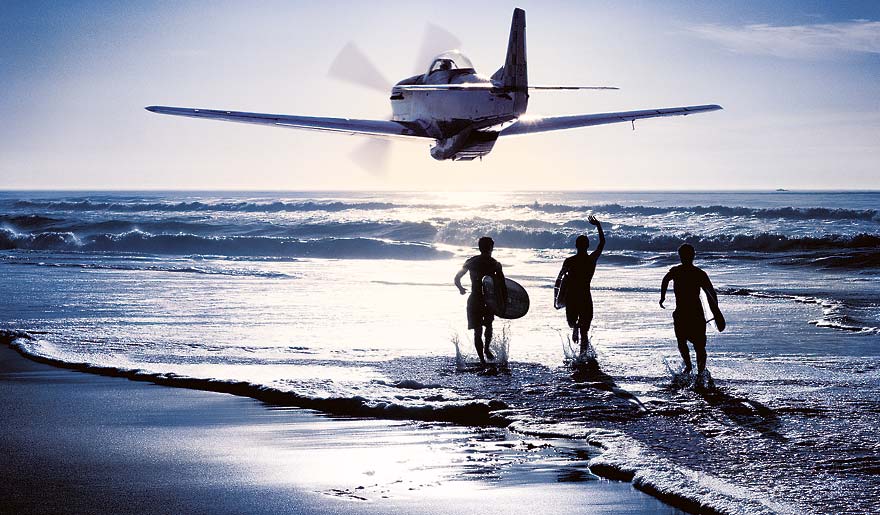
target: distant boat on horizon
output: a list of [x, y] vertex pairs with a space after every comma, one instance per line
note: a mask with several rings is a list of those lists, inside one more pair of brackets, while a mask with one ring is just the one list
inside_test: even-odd
[[786, 192], [789, 190], [782, 188], [778, 188], [774, 191], [779, 192]]

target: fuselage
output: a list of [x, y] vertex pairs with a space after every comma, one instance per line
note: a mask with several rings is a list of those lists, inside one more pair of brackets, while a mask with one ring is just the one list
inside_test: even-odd
[[[434, 137], [439, 139], [451, 136], [468, 127], [475, 126], [483, 128], [515, 119], [513, 100], [510, 95], [494, 93], [487, 89], [463, 90], [436, 90], [404, 91], [394, 88], [390, 97], [394, 121], [419, 123]], [[491, 81], [471, 70], [435, 71], [428, 76], [420, 75], [402, 80], [398, 85], [463, 84], [484, 84], [491, 85]]]
[[[458, 52], [447, 52], [435, 58], [426, 73], [401, 80], [391, 90], [392, 121], [415, 124], [438, 141], [431, 153], [437, 159], [467, 160], [481, 157], [490, 151], [498, 134], [498, 127], [519, 117], [522, 113], [516, 111], [514, 96], [493, 87], [492, 79], [478, 74], [467, 59]], [[464, 89], [429, 89], [433, 85], [444, 87], [462, 85]], [[426, 89], [406, 89], [399, 86], [425, 86]], [[466, 89], [468, 85], [482, 85], [481, 89]]]

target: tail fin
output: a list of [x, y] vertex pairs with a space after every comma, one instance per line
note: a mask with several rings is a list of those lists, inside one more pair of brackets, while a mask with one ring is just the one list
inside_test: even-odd
[[502, 87], [514, 94], [514, 109], [517, 115], [523, 114], [526, 110], [528, 99], [528, 88], [526, 56], [525, 11], [517, 7], [513, 13], [508, 46], [505, 62], [501, 75]]

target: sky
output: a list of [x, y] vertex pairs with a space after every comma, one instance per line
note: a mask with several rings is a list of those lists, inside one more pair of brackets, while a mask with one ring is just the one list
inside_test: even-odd
[[[543, 2], [294, 2], [53, 2], [0, 0], [0, 189], [375, 190], [629, 190], [880, 189], [880, 2], [811, 1]], [[347, 42], [355, 42], [390, 82], [424, 71], [428, 64], [416, 61], [428, 22], [453, 33], [479, 72], [491, 75], [503, 62], [513, 7], [526, 9], [529, 79], [532, 84], [612, 85], [620, 91], [533, 92], [527, 114], [567, 115], [717, 103], [726, 109], [705, 114], [618, 124], [499, 139], [492, 153], [479, 162], [437, 162], [429, 156], [430, 143], [395, 142], [384, 174], [369, 173], [352, 159], [363, 137], [164, 116], [144, 111], [146, 105], [163, 105], [319, 116], [382, 119], [390, 115], [388, 94], [328, 77], [329, 66]]]

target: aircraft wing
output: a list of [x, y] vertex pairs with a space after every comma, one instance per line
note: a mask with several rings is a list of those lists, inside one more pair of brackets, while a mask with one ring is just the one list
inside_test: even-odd
[[627, 122], [639, 119], [670, 116], [686, 115], [723, 109], [718, 105], [701, 105], [636, 111], [552, 117], [522, 117], [516, 122], [500, 132], [500, 136], [505, 136], [568, 129], [589, 126], [622, 122]]
[[147, 110], [155, 113], [245, 123], [258, 124], [290, 128], [313, 130], [381, 137], [428, 138], [429, 136], [418, 125], [399, 123], [394, 121], [315, 117], [230, 111], [156, 106], [148, 106]]

